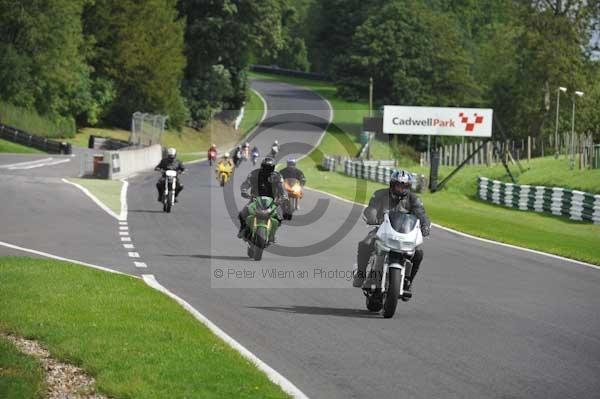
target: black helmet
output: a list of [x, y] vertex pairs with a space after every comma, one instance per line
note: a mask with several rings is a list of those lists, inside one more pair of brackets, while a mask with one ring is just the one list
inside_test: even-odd
[[267, 173], [272, 173], [275, 169], [275, 161], [273, 158], [269, 157], [265, 157], [261, 164], [261, 170]]

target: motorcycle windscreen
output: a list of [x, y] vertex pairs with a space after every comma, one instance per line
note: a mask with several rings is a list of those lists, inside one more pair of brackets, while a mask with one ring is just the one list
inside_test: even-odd
[[389, 216], [390, 223], [393, 229], [397, 232], [403, 234], [408, 234], [414, 230], [418, 220], [414, 215], [399, 211], [390, 211]]

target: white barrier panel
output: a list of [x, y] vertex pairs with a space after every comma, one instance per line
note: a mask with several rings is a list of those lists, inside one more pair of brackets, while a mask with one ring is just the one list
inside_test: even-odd
[[136, 149], [113, 151], [105, 151], [104, 156], [104, 160], [110, 164], [109, 171], [109, 179], [118, 179], [125, 178], [135, 173], [149, 170], [158, 165], [162, 158], [162, 149], [161, 145], [153, 145], [153, 146]]

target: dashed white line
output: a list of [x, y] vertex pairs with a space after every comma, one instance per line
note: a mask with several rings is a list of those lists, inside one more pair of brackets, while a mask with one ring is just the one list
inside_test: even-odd
[[119, 221], [119, 225], [128, 225], [128, 222], [126, 221]]
[[119, 235], [124, 236], [128, 236], [129, 234], [129, 232], [125, 231], [119, 231]]
[[134, 249], [134, 245], [132, 244], [123, 244], [123, 247], [126, 249]]
[[124, 231], [129, 229], [129, 227], [127, 226], [119, 226], [119, 229]]
[[122, 242], [131, 242], [131, 237], [120, 237]]
[[139, 268], [147, 268], [147, 264], [143, 262], [134, 262], [135, 266]]
[[128, 252], [128, 256], [134, 258], [140, 258], [140, 256], [138, 252]]

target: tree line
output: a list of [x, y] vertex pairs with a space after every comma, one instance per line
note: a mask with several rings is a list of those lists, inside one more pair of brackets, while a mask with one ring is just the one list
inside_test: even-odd
[[[295, 33], [304, 40], [307, 51], [306, 63], [311, 71], [325, 73], [333, 78], [341, 95], [352, 100], [365, 99], [368, 95], [369, 78], [374, 77], [375, 104], [491, 107], [509, 136], [513, 138], [550, 135], [555, 130], [556, 105], [559, 87], [567, 87], [567, 93], [560, 93], [560, 132], [570, 131], [574, 91], [584, 91], [584, 97], [576, 97], [576, 130], [580, 133], [593, 132], [600, 140], [600, 75], [598, 46], [600, 13], [600, 1], [592, 0], [299, 0], [294, 2], [301, 15]], [[287, 67], [302, 67], [285, 58], [277, 61]]]
[[30, 109], [58, 120], [73, 120], [80, 126], [104, 123], [129, 128], [131, 114], [136, 111], [167, 114], [170, 126], [177, 128], [192, 121], [202, 125], [222, 108], [238, 108], [244, 103], [247, 92], [247, 70], [252, 57], [272, 57], [287, 46], [282, 26], [289, 10], [286, 2], [279, 0], [46, 0], [0, 0], [0, 101]]
[[368, 94], [369, 78], [373, 77], [376, 106], [387, 104], [492, 107], [510, 137], [543, 136], [554, 133], [558, 87], [567, 87], [567, 93], [561, 93], [560, 132], [570, 131], [573, 93], [578, 90], [586, 93], [577, 99], [576, 131], [600, 134], [600, 74], [598, 49], [600, 0], [178, 0], [0, 0], [0, 100], [45, 114], [76, 121], [79, 126], [102, 123], [128, 127], [132, 112], [139, 111], [168, 114], [170, 126], [202, 125], [222, 109], [237, 109], [244, 104], [248, 89], [247, 70], [253, 62], [331, 75], [341, 95], [350, 100], [364, 100]]

